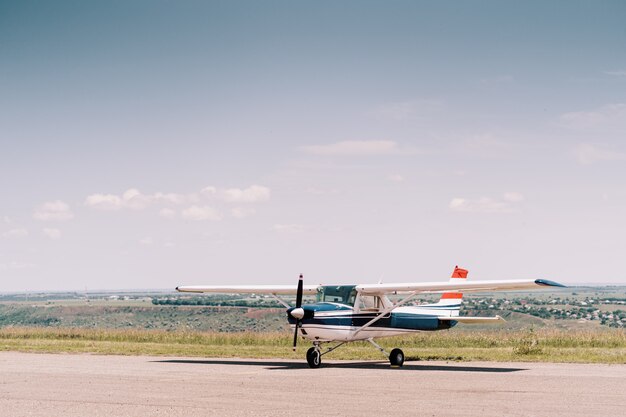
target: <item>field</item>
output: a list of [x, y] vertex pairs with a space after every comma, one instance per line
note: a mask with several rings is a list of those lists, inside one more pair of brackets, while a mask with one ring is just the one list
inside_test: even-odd
[[[5, 328], [0, 331], [0, 350], [31, 352], [56, 352], [134, 355], [158, 355], [204, 357], [280, 358], [290, 359], [302, 358], [309, 345], [301, 343], [296, 354], [290, 350], [291, 334], [285, 332], [277, 333], [223, 333], [177, 332], [137, 330], [103, 330], [48, 328]], [[466, 333], [447, 331], [416, 335], [407, 337], [381, 339], [381, 344], [386, 348], [401, 347], [405, 352], [408, 360], [436, 360], [469, 361], [473, 360], [602, 363], [626, 363], [626, 334], [621, 330], [610, 330], [599, 332], [570, 332], [554, 330], [508, 332], [500, 331]], [[336, 359], [382, 359], [381, 355], [366, 343], [352, 343], [330, 354]]]
[[[292, 336], [286, 323], [284, 309], [275, 307], [272, 301], [254, 298], [222, 297], [192, 298], [175, 294], [105, 294], [85, 296], [80, 294], [13, 295], [0, 296], [0, 349], [30, 352], [60, 352], [141, 355], [162, 355], [208, 357], [281, 358], [302, 359], [309, 344], [301, 342], [295, 354], [290, 349]], [[480, 326], [460, 325], [450, 330], [398, 338], [380, 339], [380, 343], [386, 348], [401, 347], [409, 360], [587, 362], [592, 363], [626, 363], [625, 292], [623, 287], [578, 288], [559, 293], [527, 294], [485, 295], [468, 297], [463, 315], [502, 315], [508, 321], [502, 326]], [[382, 355], [367, 343], [352, 343], [330, 353], [328, 358], [382, 360]]]

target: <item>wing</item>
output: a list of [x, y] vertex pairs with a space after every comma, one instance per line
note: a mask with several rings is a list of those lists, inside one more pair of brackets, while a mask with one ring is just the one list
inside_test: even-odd
[[[291, 294], [295, 295], [297, 292], [297, 285], [234, 285], [232, 286], [182, 286], [176, 287], [176, 290], [180, 292], [205, 293], [242, 294], [246, 293], [263, 294], [278, 294], [287, 295]], [[303, 294], [315, 295], [317, 292], [318, 285], [305, 285], [303, 288]]]
[[469, 292], [512, 291], [523, 290], [530, 290], [549, 287], [566, 287], [563, 285], [552, 281], [541, 279], [534, 280], [507, 280], [456, 282], [434, 282], [412, 283], [382, 284], [371, 284], [357, 285], [356, 289], [362, 294], [367, 294], [371, 295], [380, 294], [425, 293], [438, 293], [450, 291]]

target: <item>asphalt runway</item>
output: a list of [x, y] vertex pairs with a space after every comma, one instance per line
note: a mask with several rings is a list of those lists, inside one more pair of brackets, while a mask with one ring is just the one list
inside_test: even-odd
[[127, 416], [428, 416], [569, 416], [626, 416], [626, 365], [543, 364], [529, 363], [479, 363], [407, 362], [402, 369], [391, 369], [386, 362], [365, 362], [325, 361], [321, 369], [309, 369], [304, 361], [229, 359], [202, 359], [131, 356], [110, 356], [0, 352], [0, 413], [1, 417], [46, 416], [116, 417]]

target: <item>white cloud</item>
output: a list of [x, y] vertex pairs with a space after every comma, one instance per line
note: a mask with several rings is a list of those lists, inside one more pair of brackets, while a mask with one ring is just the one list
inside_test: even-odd
[[217, 192], [217, 190], [215, 187], [211, 186], [207, 186], [201, 190], [201, 193], [203, 196], [210, 197], [214, 196]]
[[413, 103], [409, 102], [401, 102], [397, 103], [391, 103], [380, 107], [377, 113], [378, 115], [396, 120], [404, 120], [410, 118], [415, 112], [415, 107]]
[[92, 194], [85, 199], [85, 205], [96, 209], [105, 210], [118, 210], [122, 208], [122, 199], [116, 195], [108, 194]]
[[398, 182], [398, 183], [406, 181], [405, 180], [405, 179], [402, 175], [398, 174], [392, 174], [387, 177], [388, 180], [394, 182]]
[[503, 198], [505, 201], [515, 203], [524, 201], [524, 197], [521, 193], [515, 192], [508, 192], [504, 193]]
[[305, 146], [301, 148], [304, 152], [315, 155], [332, 156], [364, 156], [387, 155], [414, 153], [411, 149], [402, 149], [397, 142], [389, 140], [366, 140], [362, 141], [343, 141], [325, 145], [315, 145]]
[[10, 230], [3, 233], [2, 236], [6, 238], [23, 238], [28, 237], [29, 233], [26, 229], [22, 228], [15, 228]]
[[148, 195], [141, 193], [138, 189], [132, 188], [126, 191], [120, 196], [112, 194], [93, 194], [87, 197], [85, 201], [85, 205], [100, 210], [119, 210], [123, 208], [128, 208], [134, 210], [142, 210], [147, 208], [154, 202], [161, 202], [177, 204], [184, 202], [183, 198], [176, 194], [170, 194], [156, 193], [152, 195]]
[[597, 146], [589, 144], [580, 144], [575, 147], [573, 153], [580, 164], [585, 165], [589, 165], [597, 162], [606, 161], [621, 161], [626, 160], [626, 153], [619, 152], [607, 149], [601, 148]]
[[141, 245], [148, 246], [153, 244], [154, 242], [152, 238], [150, 237], [145, 237], [141, 239], [140, 238], [139, 242]]
[[153, 198], [152, 196], [144, 195], [139, 190], [132, 188], [123, 193], [122, 197], [122, 201], [123, 205], [131, 209], [136, 210], [142, 210], [146, 208], [150, 205]]
[[615, 71], [604, 71], [604, 74], [617, 77], [626, 77], [626, 70], [619, 70]]
[[14, 270], [29, 269], [37, 267], [35, 266], [37, 265], [31, 263], [15, 262], [12, 262], [8, 263], [4, 263], [0, 264], [0, 271], [7, 270]]
[[449, 210], [457, 212], [490, 213], [510, 213], [519, 211], [518, 204], [525, 200], [522, 194], [515, 192], [507, 192], [500, 198], [483, 197], [478, 199], [454, 198], [449, 202]]
[[613, 104], [608, 104], [599, 108], [589, 111], [582, 111], [566, 113], [560, 116], [560, 120], [563, 125], [570, 128], [579, 129], [616, 128], [622, 130], [626, 130], [626, 104], [622, 103], [617, 103]]
[[232, 188], [223, 190], [222, 197], [224, 201], [234, 203], [252, 203], [268, 201], [270, 198], [270, 189], [266, 187], [254, 185], [246, 189]]
[[12, 224], [12, 220], [7, 216], [3, 216], [3, 222], [6, 224]]
[[68, 204], [60, 200], [56, 200], [54, 201], [46, 202], [36, 209], [32, 216], [36, 219], [43, 221], [67, 221], [73, 219], [74, 215], [70, 208]]
[[186, 195], [174, 193], [165, 193], [157, 192], [152, 196], [151, 200], [152, 200], [158, 203], [171, 204], [175, 205], [179, 205], [183, 204], [187, 202], [195, 202], [198, 198], [193, 194]]
[[464, 153], [471, 153], [474, 155], [486, 158], [499, 158], [508, 154], [514, 149], [513, 140], [510, 138], [503, 139], [501, 135], [490, 133], [484, 133], [482, 134], [475, 134], [463, 139], [460, 146], [460, 150]]
[[298, 224], [274, 224], [273, 226], [273, 230], [279, 232], [292, 233], [296, 233], [305, 231], [306, 227], [304, 225]]
[[231, 215], [236, 218], [243, 218], [251, 216], [255, 214], [256, 210], [252, 208], [246, 207], [236, 207], [232, 209], [231, 210]]
[[222, 218], [221, 214], [213, 208], [208, 206], [200, 206], [194, 205], [182, 211], [182, 217], [187, 220], [202, 221], [206, 220], [217, 221], [221, 220]]
[[168, 219], [174, 219], [176, 216], [176, 211], [172, 209], [168, 208], [164, 208], [159, 211], [159, 216]]
[[433, 99], [420, 99], [412, 100], [388, 103], [382, 105], [374, 111], [374, 116], [383, 119], [388, 119], [398, 121], [410, 120], [427, 116], [431, 116], [444, 108], [444, 104], [441, 100]]
[[62, 236], [62, 231], [56, 228], [44, 228], [42, 231], [44, 235], [53, 240], [57, 240], [61, 238]]
[[[92, 208], [102, 210], [119, 210], [123, 209], [142, 210], [155, 206], [172, 206], [187, 204], [198, 205], [205, 201], [219, 201], [227, 203], [255, 203], [264, 202], [270, 199], [271, 191], [268, 187], [253, 185], [245, 189], [237, 188], [220, 189], [210, 186], [204, 188], [199, 192], [187, 194], [158, 192], [153, 194], [144, 194], [135, 188], [128, 189], [122, 195], [108, 194], [91, 194], [85, 200], [85, 205]], [[168, 207], [164, 207], [159, 212], [160, 217], [171, 218], [176, 217], [176, 212]]]

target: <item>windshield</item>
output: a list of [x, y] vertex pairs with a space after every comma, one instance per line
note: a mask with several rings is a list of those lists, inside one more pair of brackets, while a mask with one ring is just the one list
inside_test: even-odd
[[350, 306], [354, 306], [356, 294], [355, 285], [348, 285], [346, 286], [323, 286], [318, 289], [317, 302], [329, 302], [345, 304]]

